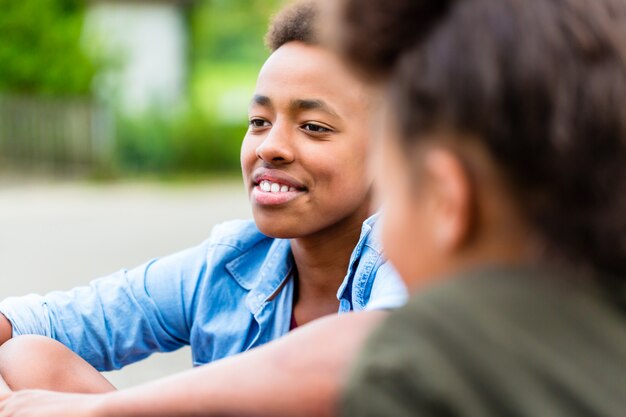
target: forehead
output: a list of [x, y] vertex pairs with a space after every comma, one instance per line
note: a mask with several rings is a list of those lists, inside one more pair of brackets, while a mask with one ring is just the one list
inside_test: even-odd
[[290, 42], [280, 47], [268, 58], [259, 74], [255, 94], [268, 97], [274, 105], [286, 104], [298, 100], [320, 100], [328, 103], [340, 109], [348, 109], [355, 106], [364, 106], [369, 99], [366, 86], [349, 71], [335, 54], [321, 47], [309, 45], [298, 42]]

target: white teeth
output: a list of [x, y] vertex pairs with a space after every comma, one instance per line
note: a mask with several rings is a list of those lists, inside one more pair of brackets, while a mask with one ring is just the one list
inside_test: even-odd
[[290, 187], [287, 185], [276, 183], [271, 182], [266, 180], [260, 181], [259, 187], [263, 192], [280, 193], [288, 192], [297, 190], [293, 187]]

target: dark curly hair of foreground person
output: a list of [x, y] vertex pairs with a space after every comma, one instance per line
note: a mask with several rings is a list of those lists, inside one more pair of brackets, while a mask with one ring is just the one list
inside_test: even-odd
[[390, 0], [382, 2], [363, 0], [341, 0], [342, 25], [339, 34], [344, 54], [352, 66], [371, 79], [388, 79], [391, 97], [406, 147], [413, 147], [422, 137], [439, 130], [459, 133], [458, 138], [474, 138], [482, 142], [499, 166], [515, 193], [524, 212], [546, 244], [546, 256], [600, 272], [623, 281], [626, 276], [626, 2], [621, 0]]

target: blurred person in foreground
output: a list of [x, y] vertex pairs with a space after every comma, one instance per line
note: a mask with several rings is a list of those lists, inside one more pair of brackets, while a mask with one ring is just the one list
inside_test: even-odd
[[[399, 306], [406, 300], [405, 286], [381, 254], [372, 208], [371, 188], [374, 177], [367, 169], [370, 120], [377, 101], [366, 84], [357, 79], [330, 50], [319, 45], [314, 28], [317, 10], [312, 2], [300, 2], [286, 9], [275, 19], [267, 38], [272, 53], [261, 70], [249, 111], [250, 126], [241, 148], [242, 171], [253, 209], [254, 221], [234, 221], [218, 226], [202, 245], [93, 282], [90, 286], [47, 295], [12, 298], [0, 303], [1, 338], [27, 334], [41, 335], [15, 337], [0, 348], [0, 372], [12, 390], [34, 388], [77, 393], [108, 393], [99, 395], [66, 395], [21, 390], [0, 401], [0, 416], [164, 416], [209, 415], [288, 416], [329, 415], [334, 409], [344, 369], [369, 330], [385, 314], [382, 310]], [[170, 351], [190, 343], [196, 369], [118, 393], [97, 370], [117, 369], [157, 351]]]
[[350, 376], [341, 407], [343, 416], [624, 416], [626, 412], [626, 1], [618, 0], [344, 0], [339, 9], [341, 46], [349, 63], [363, 75], [379, 82], [388, 99], [380, 188], [383, 193], [383, 247], [414, 295], [406, 306], [392, 313], [366, 344]]

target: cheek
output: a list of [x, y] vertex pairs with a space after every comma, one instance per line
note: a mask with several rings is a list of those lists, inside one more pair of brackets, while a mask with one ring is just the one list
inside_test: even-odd
[[390, 186], [388, 189], [382, 192], [384, 202], [382, 218], [382, 241], [385, 253], [388, 258], [395, 266], [405, 281], [412, 274], [410, 262], [413, 258], [412, 254], [415, 250], [414, 234], [414, 219], [411, 215], [411, 211], [406, 202], [394, 187]]
[[389, 158], [388, 153], [377, 175], [377, 190], [383, 201], [382, 232], [382, 242], [386, 256], [394, 265], [407, 285], [412, 288], [415, 282], [419, 281], [429, 268], [429, 264], [433, 261], [434, 255], [430, 248], [430, 226], [424, 202], [425, 196], [419, 197], [415, 185], [409, 182], [410, 172], [400, 157]]
[[434, 244], [434, 222], [425, 205], [414, 197], [397, 196], [386, 203], [383, 212], [383, 222], [382, 241], [386, 256], [394, 265], [409, 288], [414, 291], [421, 285], [427, 282], [438, 273], [442, 261], [441, 254]]
[[311, 172], [315, 171], [316, 183], [319, 191], [324, 191], [324, 198], [339, 204], [343, 203], [354, 204], [355, 199], [362, 203], [363, 198], [369, 193], [372, 185], [372, 178], [365, 156], [366, 152], [362, 144], [348, 148], [346, 145], [332, 149], [319, 149], [317, 153], [309, 152], [307, 157]]
[[243, 174], [244, 178], [248, 178], [251, 174], [251, 170], [253, 169], [257, 159], [256, 152], [257, 144], [254, 137], [246, 134], [242, 142], [240, 154], [240, 160]]
[[412, 220], [408, 210], [406, 174], [403, 170], [403, 166], [393, 149], [388, 143], [386, 147], [378, 146], [375, 159], [376, 175], [376, 194], [383, 204], [382, 225], [382, 242], [386, 256], [391, 260], [405, 279], [406, 273], [405, 262], [407, 258], [406, 253], [408, 248], [412, 246], [411, 237], [407, 234], [409, 224]]

